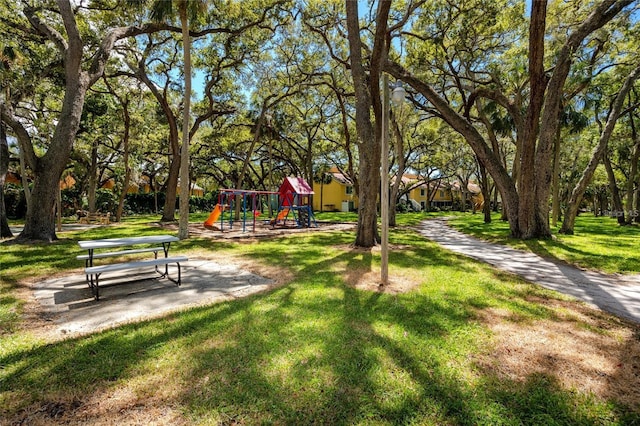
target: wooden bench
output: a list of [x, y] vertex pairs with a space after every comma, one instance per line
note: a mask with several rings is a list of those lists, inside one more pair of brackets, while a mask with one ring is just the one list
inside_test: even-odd
[[103, 224], [108, 225], [110, 222], [110, 212], [104, 213], [96, 212], [92, 212], [94, 213], [89, 212], [84, 216], [79, 219], [79, 224]]
[[[85, 268], [85, 273], [89, 278], [90, 287], [92, 288], [95, 300], [99, 300], [99, 278], [102, 273], [144, 268], [154, 266], [156, 272], [160, 273], [158, 266], [165, 265], [165, 272], [161, 273], [161, 277], [165, 277], [179, 286], [181, 285], [181, 268], [180, 263], [188, 260], [187, 256], [174, 256], [167, 257], [109, 264], [97, 266], [90, 266]], [[177, 264], [178, 270], [178, 276], [177, 280], [171, 278], [168, 273], [168, 264]], [[127, 250], [131, 252], [136, 250]]]

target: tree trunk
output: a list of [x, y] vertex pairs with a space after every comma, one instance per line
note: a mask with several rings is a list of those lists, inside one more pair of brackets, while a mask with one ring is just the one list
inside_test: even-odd
[[[14, 237], [9, 227], [6, 212], [4, 196], [4, 186], [9, 164], [9, 153], [5, 125], [0, 119], [0, 239]], [[1, 109], [4, 105], [0, 105]]]
[[640, 137], [637, 132], [635, 125], [633, 113], [629, 111], [630, 126], [632, 134], [632, 139], [634, 142], [630, 162], [630, 170], [627, 182], [626, 193], [626, 203], [627, 213], [626, 222], [629, 226], [637, 216], [638, 212], [634, 208], [634, 200], [635, 188], [638, 183], [638, 163], [640, 160]]
[[189, 26], [187, 16], [186, 1], [181, 1], [179, 8], [180, 19], [182, 28], [183, 49], [184, 59], [184, 77], [185, 85], [183, 117], [182, 136], [182, 142], [180, 166], [180, 179], [179, 234], [179, 239], [185, 239], [189, 237], [189, 232], [188, 228], [189, 216], [190, 181], [189, 164], [190, 160], [189, 153], [190, 104], [191, 96], [191, 67]]
[[485, 168], [478, 159], [478, 166], [480, 174], [480, 185], [484, 201], [483, 206], [484, 223], [491, 223], [491, 204], [490, 200], [491, 196], [491, 192], [489, 186], [489, 180], [488, 175]]
[[17, 240], [35, 240], [52, 241], [57, 240], [55, 229], [55, 208], [59, 181], [64, 168], [57, 164], [49, 162], [43, 162], [42, 166], [36, 168], [32, 196], [38, 202], [32, 204], [32, 208], [27, 211], [24, 228]]
[[27, 169], [28, 168], [23, 147], [23, 145], [19, 143], [19, 158], [21, 174], [21, 178], [22, 184], [27, 210], [31, 209], [31, 189], [28, 178]]
[[119, 198], [116, 214], [116, 222], [120, 222], [122, 218], [126, 196], [129, 188], [131, 177], [131, 168], [129, 164], [129, 157], [130, 151], [129, 147], [130, 125], [130, 117], [128, 109], [129, 102], [128, 97], [124, 100], [119, 99], [123, 108], [124, 127], [123, 144], [123, 161], [125, 170], [125, 174], [121, 192]]
[[395, 77], [405, 82], [421, 94], [442, 114], [442, 118], [455, 130], [463, 136], [492, 177], [500, 193], [510, 227], [511, 236], [517, 238], [521, 237], [518, 220], [518, 208], [519, 200], [514, 182], [502, 163], [500, 158], [489, 147], [483, 137], [471, 123], [450, 106], [448, 102], [437, 93], [433, 88], [417, 78], [395, 62], [387, 61], [385, 65], [385, 70]]
[[[483, 205], [484, 223], [491, 223], [491, 195], [493, 191], [493, 188], [489, 188], [489, 177], [486, 168], [477, 156], [475, 157], [480, 176], [480, 185], [484, 201]], [[479, 97], [476, 101], [476, 108], [480, 119], [486, 128], [488, 137], [489, 137], [493, 151], [499, 157], [503, 158], [503, 164], [506, 168], [506, 159], [500, 154], [500, 146], [497, 137], [490, 121], [484, 111], [484, 106], [482, 101]], [[494, 208], [497, 212], [497, 190], [496, 193], [496, 202]], [[514, 171], [514, 182], [518, 180]], [[516, 152], [516, 158], [520, 157]], [[518, 145], [517, 140], [515, 145]]]
[[[68, 161], [79, 126], [84, 104], [85, 95], [91, 82], [89, 76], [81, 70], [81, 64], [83, 48], [77, 29], [72, 26], [70, 22], [65, 21], [65, 25], [70, 36], [69, 46], [65, 53], [65, 93], [58, 122], [55, 128], [50, 147], [44, 155], [35, 161], [32, 199], [39, 201], [33, 203], [28, 210], [23, 230], [17, 240], [39, 240], [50, 241], [57, 240], [55, 229], [55, 206], [60, 179]], [[73, 16], [69, 5], [59, 0], [59, 5], [64, 18], [72, 20]]]
[[619, 225], [626, 225], [625, 214], [623, 205], [616, 179], [608, 154], [606, 151], [603, 155], [603, 162], [605, 169], [607, 173], [610, 191], [612, 196], [612, 200], [613, 214], [616, 218]]
[[97, 140], [94, 140], [92, 144], [91, 154], [90, 165], [88, 172], [88, 210], [92, 213], [96, 212], [96, 197], [98, 174], [97, 160], [98, 142]]
[[424, 212], [430, 212], [431, 210], [431, 203], [432, 199], [431, 198], [430, 182], [428, 179], [424, 181], [426, 199]]
[[395, 116], [395, 113], [391, 117], [391, 125], [395, 141], [395, 155], [397, 159], [397, 170], [395, 179], [392, 185], [389, 200], [389, 226], [393, 227], [397, 226], [396, 219], [396, 205], [398, 197], [399, 189], [405, 171], [406, 165], [404, 154], [404, 142], [400, 128]]
[[634, 198], [634, 220], [636, 223], [640, 223], [640, 181], [636, 187]]
[[147, 76], [144, 60], [141, 60], [136, 67], [129, 63], [135, 77], [144, 83], [155, 97], [163, 112], [166, 119], [169, 130], [169, 146], [171, 153], [168, 160], [169, 164], [169, 173], [164, 185], [165, 189], [165, 200], [162, 214], [160, 222], [173, 222], [175, 218], [178, 179], [180, 172], [181, 162], [179, 136], [177, 119], [172, 110], [168, 100], [165, 98], [164, 93], [160, 91], [155, 83]]
[[[25, 133], [18, 136], [21, 154], [25, 156], [25, 161], [34, 173], [34, 181], [31, 196], [32, 203], [28, 207], [24, 229], [16, 240], [38, 240], [51, 241], [57, 239], [55, 232], [55, 202], [60, 178], [69, 158], [79, 126], [86, 92], [103, 74], [105, 65], [116, 42], [121, 39], [164, 30], [166, 26], [151, 24], [112, 28], [104, 37], [95, 52], [89, 52], [90, 61], [84, 69], [83, 56], [86, 47], [80, 35], [70, 0], [56, 0], [59, 14], [54, 13], [50, 16], [59, 16], [65, 31], [59, 32], [60, 27], [57, 23], [50, 25], [35, 15], [37, 8], [27, 7], [22, 9], [31, 26], [24, 32], [41, 35], [52, 42], [58, 49], [64, 64], [64, 98], [51, 141], [46, 153], [41, 157], [37, 156], [30, 138], [23, 126], [12, 119], [8, 124], [16, 131]], [[177, 183], [177, 172], [174, 177]]]
[[591, 158], [580, 179], [574, 188], [567, 204], [564, 220], [559, 232], [566, 234], [573, 234], [574, 230], [575, 222], [581, 200], [587, 186], [590, 182], [600, 160], [605, 154], [607, 145], [621, 111], [623, 105], [624, 99], [633, 86], [633, 84], [640, 75], [640, 67], [637, 67], [625, 80], [621, 88], [614, 101], [606, 123], [601, 133], [598, 143], [594, 149]]
[[60, 232], [62, 231], [62, 194], [61, 189], [59, 183], [56, 198], [56, 221], [57, 231]]
[[[536, 181], [534, 207], [537, 213], [535, 223], [538, 228], [536, 236], [543, 236], [544, 232], [550, 234], [549, 225], [549, 210], [548, 206], [552, 173], [552, 162], [553, 142], [555, 138], [562, 106], [564, 87], [576, 51], [588, 35], [599, 29], [612, 19], [624, 8], [632, 2], [632, 0], [604, 0], [596, 5], [586, 19], [570, 34], [565, 43], [557, 53], [555, 67], [546, 89], [547, 95], [545, 99], [540, 125], [540, 132], [535, 160], [534, 167], [536, 174]], [[535, 10], [537, 4], [547, 2], [532, 2], [532, 11]]]
[[357, 232], [355, 245], [359, 247], [371, 247], [376, 245], [379, 240], [379, 236], [377, 226], [377, 204], [378, 194], [380, 187], [380, 176], [379, 172], [380, 166], [380, 149], [379, 147], [372, 152], [360, 154], [359, 195], [360, 193]]
[[389, 61], [385, 64], [385, 69], [397, 78], [406, 82], [422, 95], [437, 109], [448, 124], [464, 137], [493, 178], [501, 195], [510, 225], [511, 235], [517, 238], [550, 237], [548, 201], [550, 193], [552, 143], [556, 132], [564, 85], [570, 70], [575, 52], [587, 36], [607, 23], [633, 0], [605, 0], [598, 4], [584, 21], [569, 36], [557, 55], [552, 74], [548, 84], [544, 71], [544, 29], [546, 17], [546, 1], [532, 1], [529, 56], [531, 80], [530, 101], [525, 123], [517, 137], [522, 143], [518, 186], [506, 171], [494, 153], [490, 152], [484, 139], [467, 119], [457, 112], [448, 101], [436, 93], [431, 86], [416, 78], [396, 63]]
[[551, 225], [555, 228], [560, 217], [560, 199], [559, 176], [560, 172], [559, 168], [560, 156], [560, 139], [561, 127], [558, 125], [554, 147], [553, 171], [552, 184], [552, 218]]
[[[168, 122], [169, 128], [169, 134], [171, 154], [169, 157], [169, 173], [164, 185], [165, 191], [165, 200], [162, 213], [161, 222], [173, 222], [175, 218], [178, 179], [180, 171], [180, 166], [179, 139], [176, 119], [165, 99], [164, 102], [160, 102]], [[157, 96], [156, 99], [160, 100]]]
[[607, 187], [603, 185], [599, 189], [598, 195], [599, 211], [599, 215], [601, 216], [605, 216], [610, 210], [610, 206], [608, 196]]
[[518, 188], [519, 200], [519, 209], [518, 213], [519, 227], [525, 239], [551, 236], [548, 226], [548, 218], [540, 218], [536, 196], [537, 187], [544, 184], [544, 180], [539, 171], [534, 166], [536, 162], [536, 146], [540, 131], [540, 117], [545, 98], [545, 92], [547, 84], [544, 67], [544, 39], [546, 24], [546, 1], [533, 1], [531, 8], [531, 17], [529, 31], [529, 65], [530, 99], [523, 130], [522, 147], [520, 160]]
[[461, 202], [460, 211], [464, 213], [468, 212], [467, 211], [468, 191], [462, 188], [466, 188], [466, 183], [462, 182], [461, 185]]
[[165, 189], [165, 202], [163, 208], [163, 213], [160, 222], [171, 222], [175, 221], [175, 215], [177, 195], [177, 188], [180, 169], [180, 155], [170, 157], [169, 173], [164, 185]]
[[[390, 5], [390, 1], [381, 1], [378, 6], [377, 24], [372, 57], [370, 62], [371, 70], [368, 76], [365, 69], [362, 55], [363, 49], [360, 33], [358, 10], [358, 1], [345, 0], [346, 5], [347, 27], [350, 56], [351, 72], [354, 86], [356, 111], [355, 115], [356, 129], [359, 140], [359, 159], [360, 173], [358, 179], [359, 210], [355, 245], [361, 247], [371, 247], [376, 245], [378, 240], [377, 217], [377, 202], [380, 185], [380, 140], [381, 132], [380, 127], [381, 107], [379, 86], [380, 82], [380, 67], [385, 49], [386, 23]], [[375, 131], [371, 119], [371, 112], [372, 106], [376, 120]]]

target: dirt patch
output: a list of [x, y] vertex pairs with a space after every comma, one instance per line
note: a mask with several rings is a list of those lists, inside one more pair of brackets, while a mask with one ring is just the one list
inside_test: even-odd
[[[395, 272], [389, 277], [389, 282], [385, 285], [381, 285], [381, 274], [379, 269], [373, 269], [368, 266], [357, 266], [352, 265], [345, 267], [338, 265], [335, 269], [342, 277], [346, 284], [360, 290], [373, 291], [389, 294], [396, 294], [408, 292], [420, 285], [420, 281], [417, 277]], [[369, 248], [356, 247], [352, 244], [347, 245], [334, 245], [336, 249], [351, 253], [357, 255], [365, 256], [380, 252], [381, 246], [376, 246]], [[390, 244], [388, 249], [397, 252], [407, 249], [412, 247], [405, 245], [396, 245]]]
[[15, 424], [43, 425], [60, 424], [80, 424], [103, 425], [133, 424], [138, 425], [185, 425], [189, 423], [182, 416], [179, 410], [173, 408], [171, 404], [167, 401], [150, 398], [141, 399], [130, 388], [119, 388], [94, 394], [87, 399], [79, 397], [54, 401], [47, 401], [36, 407], [31, 407], [20, 415], [13, 419]]
[[[298, 228], [296, 225], [286, 226], [280, 226], [273, 228], [263, 223], [256, 224], [255, 231], [252, 225], [248, 222], [243, 232], [242, 225], [239, 221], [232, 229], [226, 228], [222, 230], [210, 229], [205, 228], [203, 224], [199, 223], [189, 223], [189, 235], [205, 238], [226, 240], [230, 239], [244, 241], [256, 241], [260, 239], [281, 237], [292, 234], [324, 232], [327, 231], [348, 231], [355, 230], [355, 223], [336, 223], [318, 222], [316, 226]], [[154, 225], [170, 231], [177, 232], [178, 228], [177, 222], [159, 222]]]
[[482, 322], [489, 326], [494, 335], [495, 346], [491, 352], [479, 358], [479, 363], [487, 373], [519, 382], [525, 382], [530, 375], [539, 374], [554, 378], [565, 389], [590, 393], [602, 399], [615, 400], [635, 410], [640, 410], [640, 328], [575, 302], [546, 300], [534, 300], [553, 309], [558, 314], [555, 318], [530, 322], [503, 310], [489, 309], [478, 312]]
[[[556, 379], [564, 388], [592, 394], [604, 400], [615, 400], [640, 412], [640, 327], [578, 302], [534, 297], [529, 297], [526, 301], [546, 306], [554, 312], [552, 319], [531, 322], [506, 310], [490, 309], [479, 311], [479, 318], [493, 331], [495, 346], [490, 353], [478, 354], [478, 362], [486, 373], [524, 383], [532, 374], [543, 374]], [[415, 276], [399, 276], [395, 272], [386, 287], [380, 286], [380, 271], [362, 266], [348, 269], [341, 266], [336, 268], [348, 284], [359, 289], [395, 294], [411, 291], [420, 284], [420, 278]], [[357, 248], [350, 245], [342, 245], [335, 248], [363, 256], [381, 251], [379, 247], [367, 248]], [[400, 251], [406, 247], [392, 246], [391, 250]]]
[[[24, 301], [21, 314], [22, 320], [20, 323], [18, 332], [25, 332], [45, 341], [52, 341], [59, 340], [57, 329], [54, 323], [55, 316], [45, 311], [39, 301], [37, 301], [34, 295], [34, 289], [37, 282], [43, 278], [41, 277], [22, 280], [13, 291], [17, 298]], [[49, 279], [61, 278], [74, 272], [67, 271], [63, 273], [53, 274], [46, 277]], [[80, 269], [76, 273], [81, 274]]]
[[345, 280], [351, 286], [360, 290], [373, 291], [389, 294], [396, 294], [408, 292], [420, 285], [410, 278], [405, 277], [401, 277], [397, 275], [390, 277], [387, 285], [381, 285], [380, 271], [369, 271], [367, 272], [349, 274]]

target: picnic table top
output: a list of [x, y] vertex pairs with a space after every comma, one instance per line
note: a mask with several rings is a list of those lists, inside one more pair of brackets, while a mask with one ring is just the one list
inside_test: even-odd
[[90, 250], [104, 248], [110, 248], [142, 244], [158, 244], [179, 241], [179, 238], [171, 235], [151, 235], [147, 236], [130, 237], [88, 240], [77, 241], [80, 248]]

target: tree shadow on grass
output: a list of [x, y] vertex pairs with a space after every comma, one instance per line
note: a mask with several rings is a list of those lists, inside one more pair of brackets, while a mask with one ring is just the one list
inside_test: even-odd
[[[301, 356], [283, 361], [287, 368], [269, 372], [262, 368], [251, 368], [252, 375], [259, 371], [262, 376], [258, 380], [257, 391], [246, 393], [246, 388], [232, 395], [217, 391], [203, 407], [196, 403], [196, 411], [203, 412], [209, 407], [227, 407], [230, 412], [241, 413], [233, 419], [252, 423], [264, 418], [256, 413], [267, 410], [269, 419], [285, 423], [353, 424], [361, 421], [400, 423], [429, 419], [429, 423], [475, 424], [501, 422], [535, 422], [535, 417], [581, 420], [581, 414], [574, 411], [572, 403], [550, 407], [538, 407], [525, 414], [513, 413], [509, 406], [488, 399], [464, 382], [447, 363], [448, 340], [473, 332], [475, 327], [469, 325], [476, 307], [438, 301], [423, 296], [411, 295], [412, 305], [408, 307], [408, 301], [378, 293], [360, 292], [344, 285], [326, 275], [315, 284], [340, 289], [344, 297], [310, 301], [302, 304], [304, 310], [319, 318], [330, 316], [332, 326], [311, 323], [303, 326], [297, 339], [285, 334], [284, 338], [309, 347], [310, 351], [302, 351]], [[398, 371], [408, 374], [412, 392], [404, 393], [397, 389], [390, 389], [384, 377]], [[381, 322], [390, 327], [400, 327], [417, 340], [406, 345], [377, 331]], [[571, 392], [556, 390], [569, 403], [578, 399]], [[346, 262], [351, 254], [347, 253], [331, 259], [329, 263]], [[238, 402], [246, 399], [261, 402], [250, 408]], [[281, 347], [274, 353], [270, 353], [267, 359], [284, 357]], [[385, 366], [390, 358], [396, 367]], [[255, 346], [254, 340], [241, 345]], [[196, 370], [196, 377], [207, 369]], [[280, 335], [285, 329], [277, 329], [276, 334]], [[544, 394], [548, 389], [537, 390]]]
[[40, 265], [47, 267], [47, 269], [60, 270], [72, 269], [83, 265], [74, 256], [80, 252], [75, 241], [56, 241], [58, 242], [43, 244], [5, 244], [3, 250], [1, 267], [5, 270], [18, 269], [28, 264], [32, 273], [36, 272]]
[[[392, 297], [375, 293], [363, 293], [339, 283], [328, 275], [321, 276], [313, 285], [338, 290], [340, 297], [318, 298], [299, 298], [294, 302], [296, 309], [306, 312], [310, 319], [301, 323], [289, 321], [277, 315], [268, 318], [247, 314], [242, 321], [251, 331], [237, 334], [235, 342], [227, 348], [209, 348], [191, 359], [194, 363], [189, 381], [208, 375], [208, 382], [215, 382], [212, 391], [203, 395], [201, 389], [186, 394], [184, 401], [194, 413], [205, 415], [211, 409], [233, 414], [233, 420], [255, 424], [269, 418], [277, 423], [314, 424], [350, 424], [368, 420], [401, 423], [413, 416], [421, 417], [421, 392], [397, 398], [392, 407], [387, 407], [385, 394], [388, 394], [380, 369], [385, 369], [380, 359], [380, 351], [387, 352], [395, 343], [376, 332], [372, 325], [381, 316], [387, 316], [389, 309], [403, 310]], [[414, 312], [416, 324], [406, 324], [412, 332], [430, 339], [447, 335], [447, 330], [438, 323], [455, 322], [464, 324], [466, 316], [456, 308], [446, 310], [441, 306], [430, 305], [426, 300], [418, 312]], [[421, 386], [437, 387], [429, 395], [448, 395], [446, 405], [457, 401], [460, 406], [453, 411], [464, 412], [464, 401], [455, 385], [449, 382], [437, 384], [438, 379], [419, 366], [420, 361], [407, 355], [407, 364], [411, 359], [413, 380]], [[426, 369], [437, 371], [439, 366], [435, 363]], [[432, 316], [433, 321], [419, 319]], [[332, 261], [345, 261], [338, 256]], [[436, 413], [437, 418], [448, 414]]]

